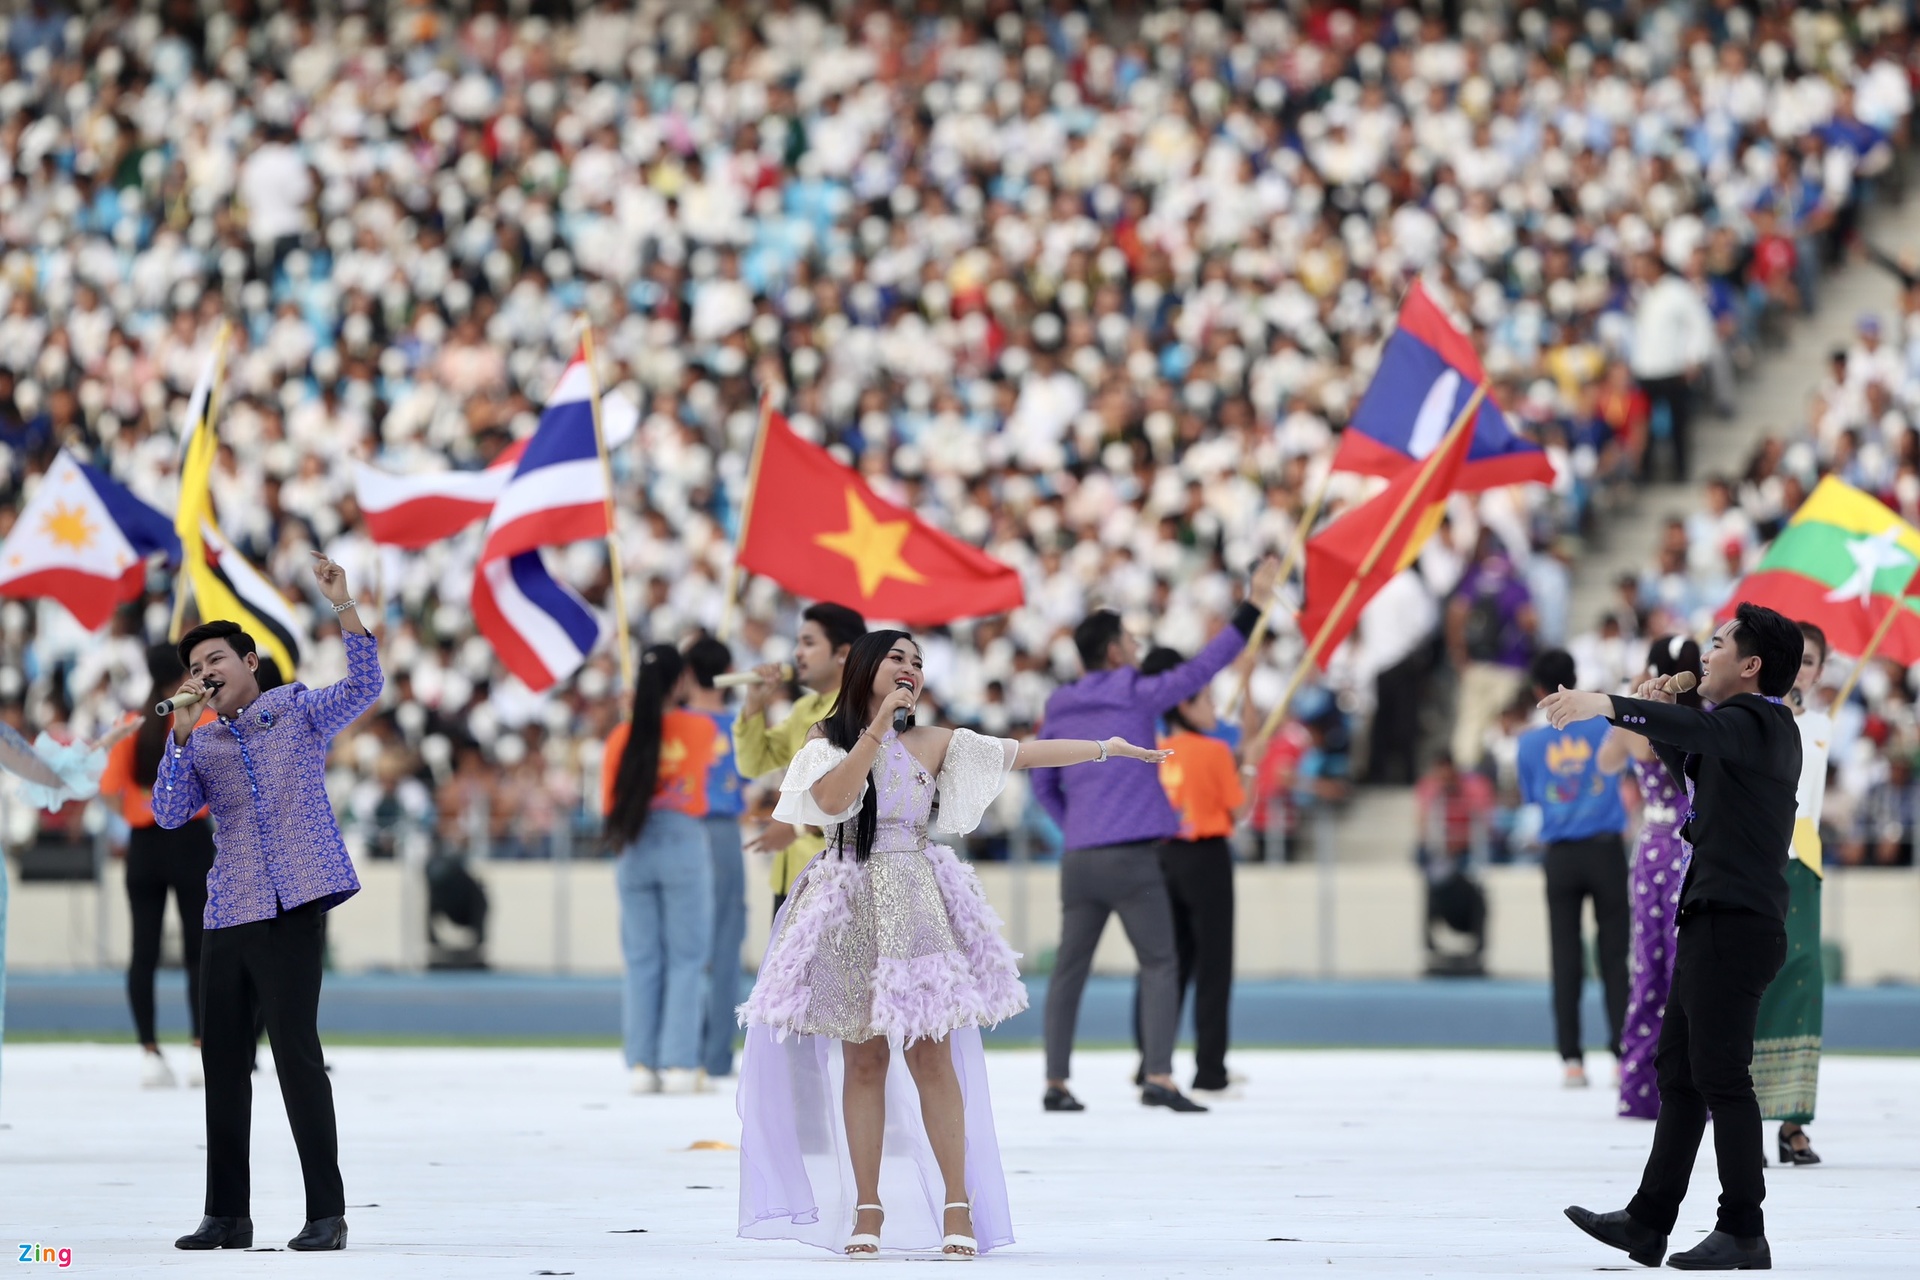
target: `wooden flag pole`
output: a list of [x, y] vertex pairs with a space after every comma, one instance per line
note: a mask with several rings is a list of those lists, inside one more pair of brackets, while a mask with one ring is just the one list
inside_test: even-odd
[[[231, 323], [224, 318], [216, 335], [214, 355], [214, 372], [202, 423], [195, 424], [195, 434], [189, 446], [189, 451], [200, 448], [199, 433], [202, 428], [210, 434], [214, 431], [219, 409], [226, 348], [231, 336]], [[169, 642], [177, 644], [183, 631], [187, 602], [191, 594], [191, 578], [186, 561], [187, 547], [182, 545], [182, 561], [176, 572], [173, 605], [169, 628]], [[187, 462], [183, 456], [181, 469], [183, 480]], [[184, 504], [186, 497], [183, 487], [179, 501]]]
[[1906, 597], [1903, 593], [1892, 601], [1886, 615], [1876, 629], [1862, 653], [1857, 660], [1832, 705], [1836, 713], [1844, 706], [1862, 673], [1890, 631], [1893, 624], [1904, 610]]
[[[1303, 552], [1306, 542], [1329, 490], [1333, 472], [1330, 466], [1309, 502], [1295, 531], [1277, 577], [1276, 593], [1263, 610], [1245, 646], [1245, 652], [1256, 653], [1270, 629], [1272, 619], [1280, 604], [1279, 590], [1284, 587], [1294, 566]], [[1221, 715], [1225, 717], [1232, 717], [1247, 697], [1253, 673], [1253, 664], [1248, 664], [1234, 693]]]
[[634, 687], [634, 656], [632, 652], [619, 544], [616, 536], [612, 469], [601, 421], [600, 393], [595, 364], [592, 323], [588, 320], [583, 328], [582, 349], [589, 377], [591, 414], [597, 450], [603, 473], [606, 532], [622, 689], [630, 694]]
[[1416, 497], [1423, 491], [1438, 464], [1455, 441], [1456, 432], [1470, 429], [1491, 384], [1482, 381], [1443, 439], [1428, 456], [1414, 485], [1409, 488], [1387, 524], [1372, 545], [1357, 571], [1348, 581], [1333, 609], [1316, 633], [1296, 668], [1280, 701], [1269, 714], [1260, 731], [1247, 748], [1248, 759], [1257, 758], [1262, 748], [1278, 729], [1293, 699], [1322, 652], [1327, 638], [1335, 632], [1357, 594], [1361, 583], [1368, 577], [1413, 508]]
[[737, 612], [741, 573], [740, 552], [750, 530], [752, 514], [772, 412], [769, 394], [762, 392], [758, 428], [751, 455], [745, 495], [742, 504], [740, 523], [734, 540], [726, 587], [723, 613], [717, 638], [723, 642], [730, 641]]

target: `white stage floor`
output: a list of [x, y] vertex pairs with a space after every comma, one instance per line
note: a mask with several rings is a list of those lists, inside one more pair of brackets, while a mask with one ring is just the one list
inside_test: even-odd
[[[352, 1236], [348, 1252], [301, 1261], [284, 1253], [179, 1254], [170, 1240], [197, 1224], [203, 1191], [200, 1092], [139, 1090], [135, 1050], [85, 1045], [7, 1045], [0, 1108], [0, 1222], [4, 1243], [72, 1248], [74, 1274], [264, 1277], [316, 1271], [354, 1277], [697, 1276], [704, 1280], [813, 1275], [841, 1260], [799, 1245], [735, 1240], [737, 1156], [688, 1147], [738, 1137], [730, 1092], [691, 1098], [627, 1096], [616, 1053], [602, 1050], [332, 1049]], [[1129, 1090], [1130, 1054], [1080, 1054], [1076, 1087], [1092, 1109], [1078, 1116], [1041, 1113], [1037, 1052], [989, 1053], [1018, 1243], [975, 1264], [999, 1274], [1107, 1277], [1274, 1275], [1567, 1275], [1632, 1265], [1579, 1234], [1560, 1214], [1569, 1202], [1612, 1210], [1629, 1198], [1652, 1126], [1613, 1118], [1611, 1091], [1562, 1092], [1550, 1054], [1434, 1051], [1267, 1052], [1238, 1053], [1233, 1065], [1252, 1079], [1244, 1095], [1201, 1117], [1142, 1110]], [[1778, 1270], [1833, 1276], [1920, 1275], [1920, 1058], [1830, 1057], [1824, 1065], [1817, 1139], [1827, 1165], [1770, 1172], [1767, 1212]], [[255, 1096], [254, 1214], [258, 1246], [282, 1246], [302, 1219], [298, 1168], [273, 1078], [263, 1072]], [[1710, 1135], [1673, 1246], [1686, 1248], [1711, 1226], [1715, 1193]]]

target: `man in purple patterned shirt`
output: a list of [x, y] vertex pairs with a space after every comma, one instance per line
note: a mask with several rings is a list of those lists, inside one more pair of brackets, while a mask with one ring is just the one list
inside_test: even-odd
[[262, 692], [254, 641], [233, 621], [206, 622], [183, 636], [178, 650], [190, 676], [173, 698], [177, 707], [204, 700], [220, 719], [196, 730], [197, 711], [178, 714], [156, 778], [153, 809], [160, 827], [179, 828], [206, 804], [216, 822], [216, 860], [209, 875], [202, 953], [202, 1055], [206, 1088], [207, 1184], [203, 1221], [195, 1232], [176, 1241], [179, 1249], [249, 1248], [252, 1243], [249, 1157], [255, 1005], [263, 1012], [305, 1184], [307, 1222], [288, 1247], [300, 1251], [344, 1249], [347, 1235], [333, 1102], [317, 1029], [325, 912], [360, 890], [325, 788], [324, 772], [328, 743], [377, 701], [383, 682], [374, 639], [359, 619], [342, 568], [316, 551], [315, 577], [342, 625], [348, 664], [346, 679], [318, 690], [294, 682]]

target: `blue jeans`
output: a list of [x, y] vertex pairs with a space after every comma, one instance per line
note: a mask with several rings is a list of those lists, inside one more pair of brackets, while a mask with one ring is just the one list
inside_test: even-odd
[[652, 812], [639, 839], [622, 852], [615, 872], [621, 900], [621, 943], [625, 963], [623, 1034], [626, 1063], [655, 1069], [694, 1068], [699, 1065], [703, 983], [712, 931], [713, 877], [703, 821], [672, 811]]
[[741, 950], [746, 928], [745, 879], [738, 816], [712, 816], [704, 820], [711, 855], [714, 910], [708, 976], [708, 994], [701, 1058], [708, 1075], [722, 1078], [732, 1073], [737, 1018], [735, 1010], [740, 1000]]

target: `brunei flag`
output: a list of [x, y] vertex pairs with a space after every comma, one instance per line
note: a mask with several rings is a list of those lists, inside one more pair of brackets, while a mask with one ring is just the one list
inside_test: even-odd
[[240, 624], [253, 639], [261, 655], [273, 658], [285, 680], [295, 680], [303, 629], [287, 599], [233, 547], [220, 529], [211, 499], [210, 475], [219, 444], [210, 413], [214, 389], [223, 363], [225, 339], [224, 332], [203, 369], [189, 403], [187, 434], [182, 449], [180, 502], [175, 515], [175, 530], [181, 545], [184, 573], [174, 590], [190, 587], [201, 621], [229, 620]]
[[743, 569], [769, 577], [798, 596], [844, 604], [870, 616], [924, 626], [1007, 612], [1023, 603], [1023, 587], [1017, 571], [878, 496], [855, 474], [820, 448], [799, 438], [780, 414], [768, 410], [756, 449], [739, 540], [738, 563]]
[[1821, 481], [1770, 546], [1759, 566], [1740, 583], [1722, 612], [1723, 622], [1743, 600], [1771, 608], [1794, 620], [1811, 622], [1822, 628], [1835, 652], [1861, 655], [1891, 610], [1898, 611], [1876, 652], [1907, 666], [1920, 662], [1920, 602], [1907, 595], [1920, 564], [1920, 533], [1873, 497], [1830, 476]]
[[1448, 495], [1456, 488], [1476, 434], [1469, 413], [1478, 406], [1471, 396], [1452, 425], [1420, 465], [1404, 469], [1377, 496], [1343, 515], [1308, 541], [1306, 549], [1306, 595], [1298, 622], [1323, 670], [1342, 640], [1351, 632], [1365, 604], [1393, 577], [1414, 562], [1443, 519]]

